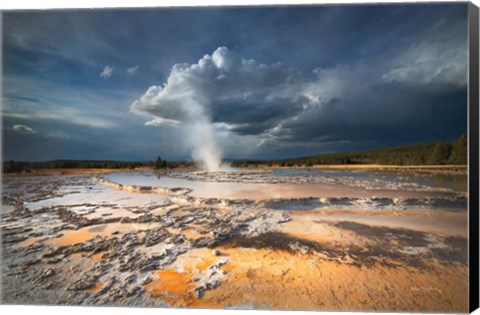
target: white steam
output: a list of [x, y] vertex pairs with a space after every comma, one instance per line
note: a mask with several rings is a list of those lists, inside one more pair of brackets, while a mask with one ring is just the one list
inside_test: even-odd
[[197, 123], [192, 125], [195, 137], [191, 137], [188, 141], [193, 149], [192, 154], [192, 158], [199, 163], [202, 168], [207, 170], [210, 172], [222, 171], [225, 165], [222, 162], [222, 152], [215, 140], [214, 130], [211, 123], [206, 122], [202, 123]]
[[198, 94], [191, 92], [189, 96], [184, 95], [183, 108], [184, 114], [185, 112], [184, 122], [188, 127], [190, 132], [189, 133], [185, 140], [185, 144], [189, 147], [192, 152], [192, 157], [199, 167], [210, 172], [214, 172], [221, 171], [223, 166], [222, 159], [222, 152], [217, 143], [215, 137], [215, 132], [211, 120], [206, 113], [206, 105], [203, 98]]
[[[140, 100], [135, 101], [132, 105], [132, 111], [141, 112], [138, 108], [147, 104], [160, 104], [162, 113], [152, 120], [145, 124], [157, 126], [162, 125], [182, 125], [189, 130], [188, 135], [184, 140], [184, 143], [192, 153], [192, 157], [199, 167], [210, 172], [221, 171], [223, 166], [227, 167], [222, 162], [222, 152], [217, 143], [215, 137], [215, 133], [211, 119], [207, 113], [208, 104], [206, 99], [201, 91], [194, 88], [178, 71], [175, 66], [168, 81], [172, 85], [167, 85], [163, 88], [158, 86], [152, 86]], [[175, 93], [172, 96], [171, 89], [175, 89]]]
[[134, 102], [130, 107], [134, 113], [155, 117], [145, 125], [155, 126], [166, 125], [174, 126], [181, 125], [190, 131], [184, 141], [186, 146], [192, 151], [192, 158], [204, 168], [209, 171], [218, 171], [226, 167], [222, 162], [222, 152], [216, 140], [214, 128], [212, 122], [216, 113], [221, 112], [220, 108], [227, 106], [235, 106], [243, 100], [248, 102], [248, 106], [241, 106], [243, 113], [256, 111], [255, 104], [261, 104], [268, 96], [273, 88], [277, 87], [289, 77], [291, 73], [282, 68], [281, 64], [267, 65], [258, 64], [254, 61], [241, 59], [237, 54], [224, 47], [220, 47], [214, 51], [212, 55], [206, 55], [194, 64], [175, 64], [164, 86], [151, 86], [142, 97]]
[[[164, 125], [177, 126], [190, 130], [184, 144], [192, 151], [192, 157], [203, 167], [209, 171], [217, 171], [222, 169], [222, 152], [216, 140], [214, 128], [212, 124], [217, 121], [227, 119], [229, 128], [249, 128], [237, 120], [246, 117], [255, 117], [263, 121], [282, 116], [290, 116], [290, 110], [285, 110], [280, 106], [276, 106], [278, 99], [294, 110], [299, 109], [299, 104], [295, 104], [293, 100], [283, 98], [281, 94], [289, 87], [296, 76], [294, 71], [284, 68], [280, 63], [269, 65], [260, 64], [253, 60], [246, 60], [224, 47], [219, 47], [210, 55], [203, 56], [196, 64], [175, 64], [163, 86], [151, 86], [142, 97], [134, 102], [131, 106], [131, 110], [136, 113], [155, 117], [145, 125], [156, 126]], [[259, 108], [263, 104], [268, 104], [263, 108]]]

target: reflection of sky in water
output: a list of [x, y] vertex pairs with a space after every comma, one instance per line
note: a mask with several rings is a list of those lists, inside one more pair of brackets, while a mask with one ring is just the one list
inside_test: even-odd
[[[267, 200], [267, 203], [261, 203], [268, 209], [308, 209], [325, 208], [382, 209], [443, 208], [462, 209], [466, 207], [466, 199], [452, 198], [455, 194], [436, 191], [420, 191], [416, 189], [405, 189], [401, 187], [390, 189], [377, 183], [380, 188], [375, 190], [367, 189], [363, 186], [376, 180], [413, 181], [428, 183], [440, 187], [466, 182], [465, 176], [455, 175], [444, 175], [420, 174], [401, 172], [396, 176], [394, 172], [327, 170], [311, 169], [274, 169], [271, 174], [268, 170], [246, 172], [248, 175], [234, 173], [220, 178], [220, 180], [236, 180], [249, 178], [265, 180], [265, 183], [198, 181], [181, 178], [166, 177], [152, 171], [114, 173], [101, 175], [106, 179], [119, 184], [159, 187], [182, 187], [192, 189], [190, 196], [208, 198]], [[25, 205], [29, 210], [34, 211], [43, 207], [58, 206], [67, 206], [75, 213], [89, 218], [102, 217], [137, 216], [132, 210], [150, 206], [170, 203], [169, 197], [157, 194], [132, 193], [128, 191], [112, 189], [90, 179], [85, 182], [72, 182], [68, 180], [60, 189], [63, 195], [27, 203]], [[355, 186], [343, 184], [319, 183], [269, 183], [269, 179], [274, 176], [283, 177], [289, 176], [302, 178], [307, 177], [340, 179], [340, 183], [349, 182], [353, 178], [357, 181]], [[218, 179], [209, 173], [207, 180]], [[198, 173], [196, 178], [201, 179], [205, 174]], [[318, 199], [308, 199], [310, 197]]]
[[427, 186], [452, 189], [458, 191], [467, 191], [467, 174], [438, 174], [427, 172], [401, 171], [387, 170], [334, 170], [299, 168], [279, 168], [273, 170], [272, 176], [287, 176], [291, 177], [314, 176], [318, 176], [335, 179], [348, 178], [353, 178], [359, 180], [365, 180], [370, 181], [381, 180], [389, 182], [416, 183]]
[[162, 177], [158, 178], [152, 173], [148, 174], [147, 173], [117, 173], [104, 175], [103, 177], [116, 183], [127, 185], [136, 185], [157, 187], [182, 188], [187, 188], [192, 189], [191, 195], [198, 197], [244, 199], [242, 198], [255, 199], [287, 198], [317, 196], [322, 194], [324, 190], [319, 188], [319, 185], [306, 185], [284, 184], [257, 184], [230, 182], [221, 182], [193, 181], [180, 178]]
[[[444, 175], [441, 181], [434, 177], [412, 173], [400, 172], [396, 174], [392, 172], [384, 173], [376, 171], [304, 169], [292, 168], [288, 169], [273, 169], [271, 173], [261, 173], [259, 179], [267, 179], [265, 183], [234, 182], [231, 177], [221, 177], [219, 182], [210, 177], [202, 182], [202, 174], [186, 173], [191, 180], [184, 178], [176, 178], [158, 175], [152, 171], [117, 173], [107, 174], [103, 176], [108, 180], [125, 185], [133, 185], [175, 188], [179, 187], [191, 189], [191, 195], [196, 197], [240, 199], [301, 198], [308, 197], [335, 197], [339, 196], [362, 197], [376, 196], [395, 197], [423, 197], [430, 194], [426, 191], [418, 191], [414, 188], [406, 189], [395, 185], [401, 183], [413, 183], [435, 188], [451, 188], [458, 190], [454, 183], [455, 178], [463, 179], [457, 175]], [[269, 178], [280, 177], [293, 177], [304, 178], [309, 176], [340, 180], [340, 184], [330, 183], [269, 183]], [[247, 170], [247, 175], [231, 175], [236, 180], [256, 178], [255, 170], [250, 174]], [[394, 183], [387, 189], [385, 183]], [[367, 185], [376, 190], [366, 189]]]
[[[95, 209], [97, 214], [101, 215], [103, 210], [107, 213], [113, 213], [112, 217], [127, 214], [132, 217], [132, 212], [126, 212], [125, 208], [130, 208], [141, 207], [147, 205], [168, 203], [167, 199], [163, 196], [154, 194], [143, 194], [136, 196], [124, 191], [113, 191], [107, 187], [96, 182], [90, 189], [78, 185], [67, 185], [58, 190], [63, 194], [61, 196], [34, 201], [25, 203], [25, 206], [31, 211], [35, 211], [45, 207], [49, 207], [62, 205], [71, 207], [70, 209], [75, 212], [81, 213], [83, 208], [85, 211]], [[116, 204], [117, 208], [110, 212], [112, 204]]]

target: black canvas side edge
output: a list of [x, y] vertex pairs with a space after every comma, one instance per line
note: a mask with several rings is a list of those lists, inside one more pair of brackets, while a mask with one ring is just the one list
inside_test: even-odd
[[469, 311], [472, 312], [479, 307], [479, 8], [472, 3], [469, 3], [469, 84], [468, 92], [469, 104], [469, 133], [468, 137], [469, 143], [469, 167], [468, 171], [469, 181]]

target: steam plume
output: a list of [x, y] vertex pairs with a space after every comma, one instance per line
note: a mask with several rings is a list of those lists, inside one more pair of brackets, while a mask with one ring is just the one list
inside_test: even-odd
[[187, 145], [192, 149], [192, 157], [200, 167], [210, 172], [222, 171], [222, 152], [215, 139], [215, 132], [211, 120], [206, 113], [204, 99], [200, 97], [200, 94], [190, 93], [189, 97], [185, 97], [185, 100], [183, 104], [185, 115], [185, 123], [190, 127], [191, 131], [185, 140]]
[[[285, 68], [280, 64], [265, 65], [259, 64], [253, 60], [246, 60], [224, 47], [219, 47], [210, 55], [203, 56], [196, 64], [175, 64], [163, 86], [151, 86], [142, 97], [134, 102], [130, 107], [133, 112], [143, 115], [154, 116], [146, 125], [175, 125], [190, 131], [184, 139], [184, 143], [191, 150], [193, 159], [208, 171], [217, 171], [222, 169], [222, 151], [217, 144], [213, 123], [223, 119], [232, 130], [239, 130], [246, 127], [242, 120], [246, 117], [261, 119], [265, 121], [272, 121], [281, 117], [291, 116], [302, 105], [281, 95], [290, 85], [290, 81], [294, 81], [295, 73]], [[263, 128], [270, 128], [269, 124], [264, 124]]]

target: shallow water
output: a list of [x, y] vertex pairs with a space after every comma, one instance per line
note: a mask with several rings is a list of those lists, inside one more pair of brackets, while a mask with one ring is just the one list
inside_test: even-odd
[[[166, 213], [170, 209], [163, 206], [178, 202], [182, 204], [206, 204], [226, 209], [245, 209], [256, 208], [278, 210], [351, 209], [377, 210], [381, 209], [402, 210], [425, 209], [467, 209], [467, 198], [461, 186], [467, 182], [465, 176], [456, 174], [419, 174], [412, 172], [341, 170], [330, 170], [295, 168], [276, 169], [236, 170], [226, 173], [210, 173], [190, 171], [172, 171], [164, 175], [151, 171], [109, 173], [101, 176], [111, 182], [124, 185], [123, 189], [112, 189], [88, 176], [79, 179], [75, 177], [64, 177], [55, 194], [48, 193], [45, 197], [31, 199], [24, 204], [28, 210], [35, 211], [47, 207], [66, 207], [76, 214], [88, 219], [105, 218], [138, 217], [146, 207], [159, 215]], [[134, 193], [128, 186], [142, 186], [189, 189], [187, 196], [177, 195], [172, 200], [170, 196], [154, 193]], [[12, 181], [31, 185], [40, 179], [29, 177]], [[4, 185], [7, 190], [14, 192], [24, 186]]]
[[307, 168], [277, 168], [272, 170], [272, 176], [317, 176], [325, 178], [337, 178], [335, 179], [350, 178], [374, 182], [379, 180], [388, 182], [407, 183], [413, 183], [428, 186], [435, 188], [441, 188], [450, 189], [461, 192], [467, 191], [467, 175], [454, 173], [450, 174], [442, 174], [431, 172], [421, 172], [410, 170], [394, 171], [396, 170], [380, 170], [356, 169], [334, 170]]
[[242, 199], [258, 200], [319, 197], [317, 198], [350, 197], [360, 198], [375, 197], [396, 198], [394, 197], [413, 198], [443, 196], [451, 196], [463, 190], [453, 188], [452, 180], [436, 181], [421, 175], [415, 176], [411, 174], [407, 176], [401, 172], [397, 175], [352, 170], [338, 171], [311, 169], [293, 169], [274, 169], [270, 171], [258, 173], [248, 171], [232, 175], [228, 173], [212, 175], [193, 172], [175, 173], [165, 176], [158, 175], [153, 172], [139, 172], [117, 173], [108, 174], [103, 176], [107, 180], [124, 185], [176, 188], [187, 188], [193, 191], [189, 194], [194, 197], [209, 198]]
[[112, 190], [90, 179], [88, 180], [89, 186], [85, 187], [81, 184], [78, 186], [68, 185], [59, 190], [61, 192], [60, 196], [26, 202], [25, 205], [30, 211], [35, 211], [47, 207], [66, 206], [74, 212], [86, 216], [90, 219], [94, 217], [111, 214], [112, 217], [125, 216], [136, 216], [130, 210], [152, 205], [161, 205], [169, 202], [164, 196], [156, 195], [133, 195], [127, 192]]

